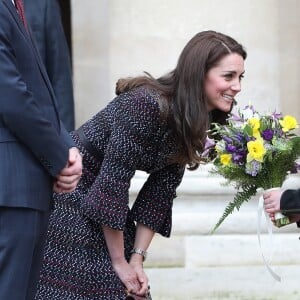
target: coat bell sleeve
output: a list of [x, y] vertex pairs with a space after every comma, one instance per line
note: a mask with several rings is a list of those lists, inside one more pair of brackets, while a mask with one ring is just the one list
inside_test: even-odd
[[98, 175], [82, 202], [82, 207], [85, 215], [99, 224], [108, 226], [115, 229], [123, 230], [125, 226], [127, 217], [129, 210], [129, 193], [130, 181], [133, 176], [146, 148], [158, 129], [159, 123], [159, 107], [157, 102], [145, 93], [142, 95], [136, 96], [132, 95], [130, 101], [122, 101], [123, 98], [112, 104], [113, 123], [111, 127], [111, 132], [108, 143], [106, 147], [103, 161]]
[[134, 220], [147, 226], [156, 232], [161, 234], [162, 236], [169, 237], [171, 233], [172, 221], [172, 211], [173, 201], [176, 197], [176, 189], [179, 185], [181, 183], [184, 172], [184, 168], [176, 164], [172, 164], [151, 174], [150, 174], [147, 180], [143, 186], [132, 208], [132, 213]]

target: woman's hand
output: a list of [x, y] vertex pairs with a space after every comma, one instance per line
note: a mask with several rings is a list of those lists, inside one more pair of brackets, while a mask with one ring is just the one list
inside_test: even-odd
[[130, 293], [139, 295], [141, 288], [142, 287], [138, 278], [137, 272], [135, 270], [130, 264], [129, 265], [125, 259], [116, 263], [113, 263], [113, 267], [117, 275], [120, 279], [126, 288]]
[[133, 268], [126, 260], [124, 254], [124, 242], [123, 231], [114, 229], [108, 226], [104, 226], [102, 227], [108, 249], [113, 269], [128, 291], [129, 292], [134, 294], [138, 293], [141, 288], [141, 285], [138, 279], [137, 273]]
[[148, 291], [149, 281], [147, 276], [144, 271], [143, 266], [142, 259], [135, 254], [134, 254], [131, 256], [130, 263], [129, 263], [135, 271], [137, 275], [141, 288], [140, 289], [136, 294], [139, 296], [144, 296]]

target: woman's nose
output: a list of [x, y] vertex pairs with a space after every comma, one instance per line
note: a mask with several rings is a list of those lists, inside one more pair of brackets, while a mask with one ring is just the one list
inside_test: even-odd
[[240, 92], [241, 90], [241, 83], [238, 79], [238, 81], [235, 81], [231, 87], [231, 89], [237, 92]]

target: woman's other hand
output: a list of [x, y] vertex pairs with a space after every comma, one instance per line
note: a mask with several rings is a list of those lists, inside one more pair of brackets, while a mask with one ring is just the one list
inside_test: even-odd
[[130, 262], [130, 264], [135, 271], [137, 275], [139, 283], [140, 283], [140, 289], [136, 294], [139, 296], [144, 296], [148, 291], [149, 281], [147, 276], [143, 268], [143, 262], [141, 258], [137, 255], [133, 254], [131, 257]]
[[113, 263], [113, 267], [117, 275], [120, 279], [126, 288], [130, 293], [139, 295], [139, 293], [142, 287], [138, 278], [138, 275], [134, 268], [129, 264], [128, 264], [126, 260], [121, 261]]

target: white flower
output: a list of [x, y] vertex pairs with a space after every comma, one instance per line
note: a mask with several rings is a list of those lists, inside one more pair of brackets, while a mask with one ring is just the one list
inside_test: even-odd
[[248, 107], [246, 108], [242, 110], [241, 109], [241, 114], [242, 114], [244, 119], [247, 120], [254, 117], [254, 112], [252, 108], [250, 107]]

